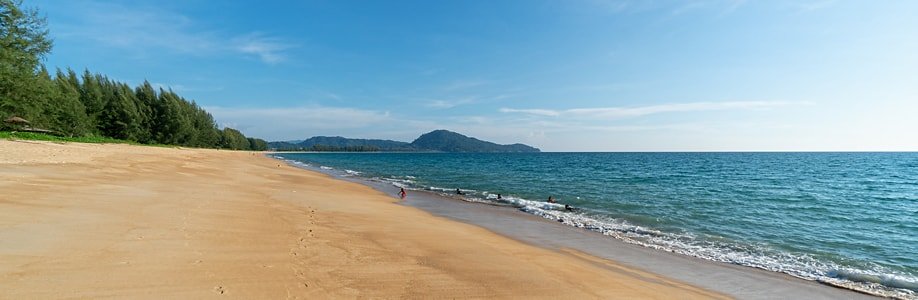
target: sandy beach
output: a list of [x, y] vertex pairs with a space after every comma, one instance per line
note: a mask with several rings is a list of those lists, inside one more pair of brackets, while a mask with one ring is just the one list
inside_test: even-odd
[[397, 200], [369, 187], [290, 167], [259, 153], [94, 144], [63, 144], [27, 141], [0, 141], [0, 294], [0, 298], [192, 298], [211, 297], [262, 298], [484, 298], [728, 298], [719, 294], [608, 260], [568, 250], [550, 250], [522, 243], [478, 227], [438, 217], [412, 207], [395, 204]]

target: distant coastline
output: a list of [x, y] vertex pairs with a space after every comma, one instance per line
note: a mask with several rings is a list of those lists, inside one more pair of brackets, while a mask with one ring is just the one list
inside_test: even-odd
[[503, 145], [481, 140], [446, 130], [434, 130], [419, 137], [410, 143], [390, 140], [374, 139], [356, 139], [341, 137], [316, 136], [302, 141], [280, 141], [268, 143], [268, 149], [275, 151], [345, 152], [457, 152], [490, 153], [521, 152], [540, 152], [540, 149], [520, 143], [515, 144]]

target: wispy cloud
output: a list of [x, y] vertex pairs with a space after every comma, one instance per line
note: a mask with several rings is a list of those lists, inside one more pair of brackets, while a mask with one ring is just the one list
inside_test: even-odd
[[220, 91], [225, 88], [222, 86], [213, 86], [193, 87], [181, 84], [170, 84], [164, 83], [154, 82], [150, 84], [157, 89], [172, 90], [178, 92], [205, 92]]
[[498, 101], [510, 98], [514, 96], [513, 94], [499, 94], [495, 95], [484, 96], [476, 95], [465, 96], [461, 97], [449, 98], [432, 99], [424, 101], [423, 104], [425, 107], [439, 109], [447, 109], [459, 106], [473, 104]]
[[58, 9], [67, 11], [68, 18], [51, 19], [51, 29], [58, 38], [91, 41], [103, 46], [127, 50], [135, 56], [144, 57], [161, 51], [198, 56], [212, 56], [216, 54], [254, 55], [265, 63], [272, 64], [285, 60], [284, 50], [293, 47], [281, 39], [257, 32], [238, 34], [225, 33], [220, 30], [202, 27], [190, 17], [155, 6], [130, 6], [116, 3], [82, 2], [76, 3], [63, 3], [47, 9]]
[[190, 18], [153, 7], [137, 9], [118, 4], [95, 2], [82, 2], [78, 5], [71, 3], [47, 8], [65, 10], [71, 13], [67, 19], [51, 19], [51, 29], [57, 37], [68, 38], [76, 38], [92, 41], [105, 46], [139, 50], [168, 49], [175, 52], [190, 53], [207, 52], [217, 47], [213, 42], [214, 38], [211, 33], [203, 32], [193, 32], [193, 23]]
[[470, 104], [475, 102], [479, 99], [476, 97], [464, 97], [466, 98], [452, 99], [447, 100], [439, 99], [431, 100], [424, 104], [426, 107], [440, 109], [447, 109], [462, 105]]
[[275, 64], [284, 61], [287, 57], [282, 53], [293, 46], [277, 38], [269, 37], [259, 33], [254, 33], [238, 37], [233, 39], [234, 49], [242, 53], [255, 55], [264, 62], [270, 64]]
[[448, 92], [465, 90], [481, 86], [486, 85], [490, 83], [489, 81], [481, 80], [458, 80], [450, 83], [446, 85], [441, 89]]
[[788, 105], [790, 102], [772, 101], [738, 101], [734, 102], [701, 102], [669, 104], [634, 107], [609, 107], [587, 108], [578, 108], [561, 110], [543, 109], [528, 109], [502, 108], [498, 111], [505, 113], [519, 113], [533, 115], [554, 117], [565, 116], [574, 116], [587, 118], [606, 119], [617, 119], [631, 117], [636, 117], [660, 113], [679, 112], [713, 111], [720, 110], [741, 110], [769, 108]]

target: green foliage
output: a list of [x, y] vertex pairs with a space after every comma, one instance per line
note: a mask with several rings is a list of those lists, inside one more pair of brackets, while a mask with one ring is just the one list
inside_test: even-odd
[[[134, 88], [100, 74], [94, 74], [86, 69], [81, 76], [69, 68], [66, 72], [58, 70], [53, 78], [41, 63], [42, 58], [51, 51], [52, 45], [45, 19], [39, 16], [37, 10], [21, 9], [21, 0], [0, 0], [0, 121], [12, 116], [18, 116], [30, 121], [29, 127], [50, 130], [61, 137], [15, 133], [16, 138], [62, 141], [101, 142], [117, 141], [148, 144], [164, 144], [208, 148], [248, 149], [265, 150], [268, 143], [259, 139], [248, 139], [239, 131], [229, 128], [219, 129], [210, 114], [193, 102], [185, 99], [172, 91], [156, 90], [148, 81]], [[2, 133], [1, 137], [12, 137], [10, 133]]]
[[153, 110], [158, 100], [155, 91], [148, 81], [144, 81], [142, 85], [135, 88], [134, 92], [135, 96], [136, 105], [138, 109], [139, 117], [139, 125], [141, 128], [141, 132], [138, 136], [138, 141], [144, 143], [151, 143], [156, 141], [153, 130], [155, 125], [155, 115]]
[[420, 136], [410, 144], [417, 149], [446, 152], [539, 152], [540, 150], [523, 144], [501, 145], [490, 142], [484, 141], [457, 133], [445, 130], [435, 130]]
[[353, 139], [341, 137], [316, 136], [295, 144], [287, 142], [273, 142], [269, 143], [268, 147], [282, 151], [347, 151], [358, 152], [381, 151], [416, 151], [409, 143], [389, 140], [371, 139]]
[[[214, 119], [210, 113], [192, 103], [194, 109], [193, 126], [196, 133], [192, 141], [191, 146], [200, 147], [207, 147], [210, 145], [217, 145], [220, 143], [222, 135], [221, 131], [217, 130]], [[252, 149], [256, 151], [260, 149]]]
[[105, 137], [92, 136], [72, 137], [64, 137], [39, 133], [21, 132], [0, 132], [0, 139], [15, 140], [36, 140], [43, 141], [66, 142], [95, 143], [109, 143], [130, 144], [134, 144], [133, 142]]
[[33, 121], [35, 125], [47, 125], [50, 120], [44, 117], [42, 113], [47, 104], [47, 84], [43, 82], [38, 71], [41, 59], [51, 50], [52, 44], [46, 28], [46, 20], [38, 15], [37, 10], [21, 9], [21, 1], [0, 0], [0, 118], [5, 118], [16, 115]]
[[91, 131], [91, 121], [86, 114], [85, 108], [80, 100], [79, 86], [77, 81], [76, 86], [69, 78], [58, 69], [54, 84], [56, 89], [55, 96], [51, 98], [53, 102], [51, 114], [54, 118], [51, 129], [68, 137], [88, 135]]
[[263, 151], [267, 150], [268, 146], [268, 144], [265, 140], [254, 138], [248, 138], [249, 145], [249, 149], [252, 150], [259, 151]]
[[32, 71], [38, 67], [41, 58], [50, 52], [53, 43], [48, 36], [48, 31], [46, 27], [46, 19], [38, 15], [38, 11], [33, 9], [21, 9], [21, 0], [16, 1], [10, 0], [0, 0], [0, 47], [1, 58], [12, 67], [23, 70]]
[[375, 146], [362, 145], [358, 146], [347, 146], [343, 147], [322, 145], [317, 144], [310, 147], [307, 151], [326, 152], [376, 152], [380, 151], [380, 148]]
[[106, 85], [111, 85], [105, 91], [106, 104], [100, 116], [98, 126], [103, 135], [119, 139], [138, 141], [140, 134], [140, 117], [133, 94], [128, 87], [108, 82]]
[[102, 90], [95, 76], [87, 70], [84, 70], [82, 77], [82, 83], [79, 88], [80, 94], [80, 101], [84, 106], [88, 117], [92, 120], [91, 127], [92, 132], [99, 133], [98, 126], [98, 121], [105, 105]]
[[447, 152], [539, 152], [539, 149], [521, 144], [501, 145], [465, 136], [457, 133], [444, 130], [436, 130], [422, 135], [411, 143], [387, 140], [369, 139], [353, 139], [341, 137], [333, 137], [317, 136], [297, 143], [289, 142], [270, 142], [268, 147], [279, 151], [398, 151]]
[[230, 128], [224, 128], [222, 131], [221, 142], [220, 144], [221, 148], [231, 149], [236, 150], [242, 150], [249, 149], [249, 142], [243, 134], [237, 130]]

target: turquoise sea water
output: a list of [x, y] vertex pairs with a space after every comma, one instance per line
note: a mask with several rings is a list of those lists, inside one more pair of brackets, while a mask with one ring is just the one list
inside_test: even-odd
[[[465, 192], [464, 200], [516, 207], [526, 212], [603, 233], [610, 238], [697, 257], [775, 271], [883, 295], [918, 299], [918, 153], [531, 153], [509, 154], [411, 153], [282, 153], [273, 156], [304, 166], [389, 182], [394, 185], [451, 194], [459, 187]], [[561, 205], [545, 203], [549, 196], [555, 197]], [[565, 211], [563, 203], [577, 207], [574, 211]]]

